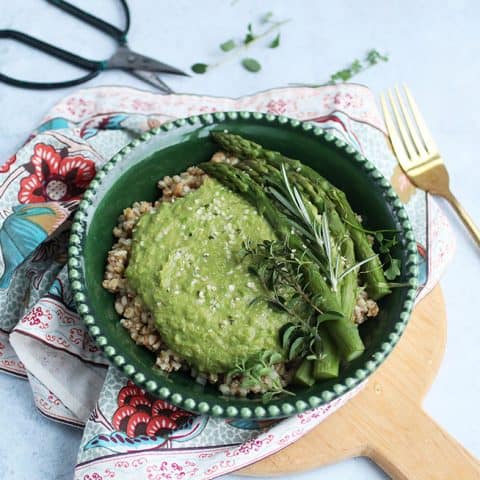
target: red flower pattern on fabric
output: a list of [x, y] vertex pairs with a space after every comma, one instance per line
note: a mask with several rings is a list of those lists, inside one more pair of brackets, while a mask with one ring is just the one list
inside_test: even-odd
[[64, 155], [63, 151], [57, 151], [53, 146], [38, 142], [34, 147], [34, 152], [29, 163], [31, 174], [21, 180], [18, 196], [20, 203], [38, 203], [48, 201], [78, 200], [81, 196], [95, 175], [96, 171], [94, 162], [78, 155], [72, 157]]
[[118, 407], [112, 417], [112, 424], [115, 429], [124, 432], [130, 437], [135, 437], [141, 435], [146, 435], [152, 437], [160, 436], [164, 437], [184, 427], [195, 415], [179, 408], [161, 399], [156, 399], [129, 381], [119, 392], [117, 398]]

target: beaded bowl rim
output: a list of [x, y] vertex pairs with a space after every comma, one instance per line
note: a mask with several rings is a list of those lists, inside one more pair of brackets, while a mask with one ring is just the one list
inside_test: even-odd
[[[144, 133], [125, 146], [107, 162], [100, 169], [85, 192], [74, 217], [69, 241], [68, 256], [68, 275], [78, 313], [87, 326], [89, 333], [110, 363], [122, 372], [136, 384], [147, 391], [180, 407], [203, 414], [227, 418], [247, 418], [251, 419], [280, 418], [293, 415], [328, 403], [346, 394], [367, 379], [385, 360], [398, 342], [409, 320], [416, 295], [418, 270], [417, 263], [417, 248], [413, 231], [404, 206], [388, 181], [376, 167], [352, 146], [311, 122], [303, 122], [292, 118], [265, 113], [244, 111], [226, 111], [192, 116], [167, 122]], [[220, 398], [218, 403], [203, 401], [197, 402], [194, 398], [185, 397], [160, 379], [148, 379], [146, 373], [140, 372], [119, 353], [102, 331], [91, 311], [86, 288], [85, 275], [82, 252], [84, 242], [88, 233], [86, 228], [90, 207], [99, 187], [109, 172], [135, 148], [149, 141], [156, 136], [187, 125], [209, 126], [217, 122], [226, 122], [239, 119], [243, 120], [264, 121], [273, 126], [288, 126], [301, 130], [312, 137], [320, 137], [327, 142], [332, 143], [351, 161], [357, 164], [363, 172], [381, 188], [385, 202], [391, 206], [394, 215], [403, 228], [402, 232], [406, 242], [406, 281], [408, 289], [398, 320], [394, 325], [388, 339], [364, 361], [363, 368], [358, 368], [354, 374], [333, 385], [331, 390], [323, 390], [320, 395], [313, 394], [304, 399], [288, 400], [290, 399], [274, 400], [264, 405], [238, 408], [233, 405], [224, 406], [230, 402]]]

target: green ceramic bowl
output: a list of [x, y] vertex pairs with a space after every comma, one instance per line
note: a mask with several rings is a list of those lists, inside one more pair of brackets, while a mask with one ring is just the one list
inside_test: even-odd
[[[78, 311], [87, 325], [90, 333], [111, 363], [142, 388], [188, 410], [224, 417], [259, 418], [272, 418], [286, 416], [327, 403], [343, 395], [363, 381], [383, 362], [399, 339], [408, 321], [416, 293], [416, 243], [406, 212], [390, 185], [373, 164], [351, 147], [313, 124], [268, 114], [244, 112], [228, 112], [197, 116], [168, 123], [143, 135], [126, 146], [101, 169], [86, 191], [75, 216], [69, 246], [69, 275]], [[366, 346], [364, 354], [346, 366], [337, 379], [316, 384], [310, 388], [292, 388], [296, 396], [281, 396], [265, 405], [260, 399], [241, 399], [223, 396], [214, 386], [198, 384], [187, 374], [177, 372], [167, 376], [154, 367], [154, 355], [134, 343], [119, 322], [119, 317], [114, 308], [114, 297], [101, 287], [107, 253], [113, 242], [112, 230], [122, 209], [139, 200], [155, 200], [158, 194], [156, 184], [158, 179], [184, 171], [190, 166], [208, 160], [217, 148], [208, 136], [212, 129], [227, 129], [308, 164], [345, 192], [355, 211], [362, 215], [367, 228], [393, 228], [399, 231], [395, 255], [401, 258], [402, 270], [399, 280], [410, 286], [394, 289], [393, 293], [381, 301], [381, 312], [377, 318], [362, 325], [361, 334]]]

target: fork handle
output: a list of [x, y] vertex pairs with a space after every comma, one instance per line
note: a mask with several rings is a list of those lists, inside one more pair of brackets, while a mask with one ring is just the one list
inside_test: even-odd
[[479, 247], [480, 247], [480, 230], [475, 224], [471, 217], [462, 206], [455, 196], [449, 191], [448, 193], [444, 195], [444, 199], [445, 197], [453, 207], [457, 213]]

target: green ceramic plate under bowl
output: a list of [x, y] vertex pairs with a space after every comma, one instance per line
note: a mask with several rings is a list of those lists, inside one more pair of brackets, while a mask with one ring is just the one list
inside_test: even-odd
[[[223, 417], [258, 418], [285, 417], [329, 402], [345, 394], [366, 379], [385, 359], [398, 341], [408, 321], [416, 294], [416, 243], [406, 212], [390, 185], [373, 164], [347, 144], [313, 124], [268, 114], [244, 112], [225, 112], [192, 117], [165, 124], [142, 135], [120, 151], [98, 172], [81, 201], [72, 226], [69, 249], [69, 275], [77, 308], [93, 337], [111, 363], [142, 388], [187, 410]], [[155, 356], [143, 347], [136, 345], [119, 321], [119, 316], [114, 309], [114, 297], [102, 287], [107, 254], [114, 241], [112, 231], [123, 209], [140, 200], [153, 201], [158, 197], [157, 181], [166, 175], [175, 175], [198, 163], [207, 161], [218, 148], [209, 137], [210, 130], [226, 130], [245, 137], [311, 166], [345, 192], [354, 210], [362, 216], [366, 227], [372, 229], [385, 228], [398, 230], [398, 241], [393, 254], [402, 260], [401, 276], [395, 281], [409, 285], [393, 289], [393, 293], [380, 301], [380, 316], [361, 324], [360, 331], [366, 347], [364, 354], [344, 367], [338, 378], [318, 383], [309, 388], [288, 386], [296, 395], [278, 396], [266, 404], [260, 399], [243, 399], [221, 395], [216, 386], [199, 384], [187, 373], [177, 372], [166, 375], [154, 366]]]

